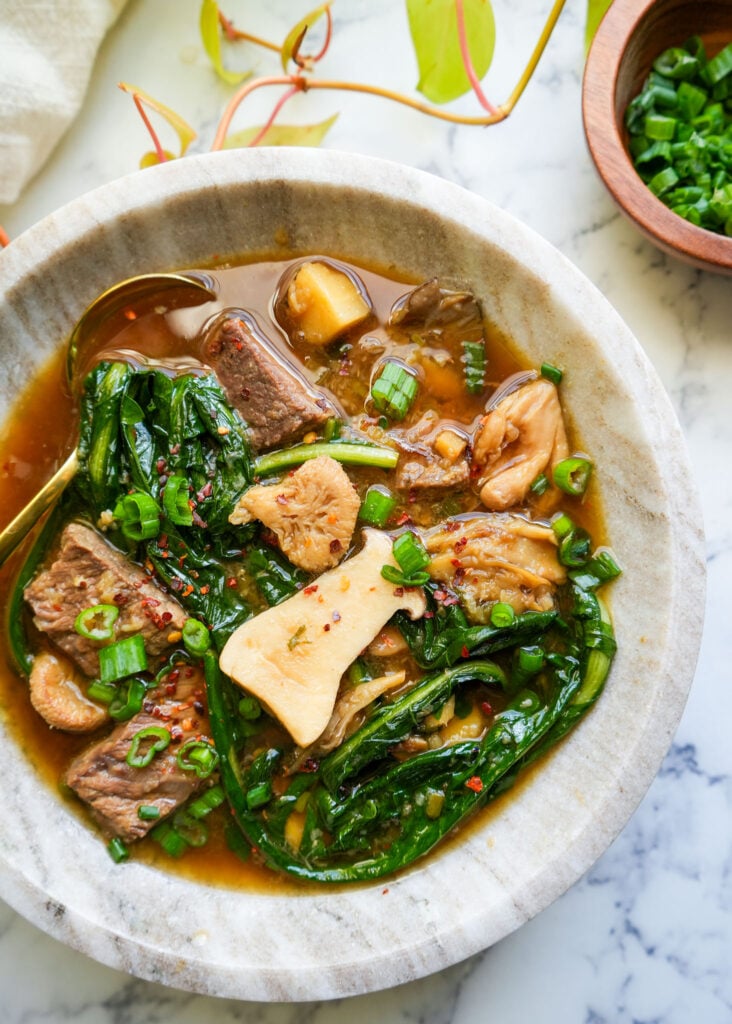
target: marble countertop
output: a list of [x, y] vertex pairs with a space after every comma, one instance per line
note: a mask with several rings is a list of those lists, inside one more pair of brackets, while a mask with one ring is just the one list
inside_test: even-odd
[[[585, 147], [580, 112], [584, 4], [570, 0], [531, 85], [508, 121], [491, 128], [456, 128], [373, 98], [321, 93], [294, 98], [283, 120], [314, 122], [341, 111], [325, 146], [391, 158], [443, 176], [487, 197], [534, 228], [573, 261], [608, 297], [643, 345], [670, 394], [687, 439], [704, 508], [709, 579], [706, 626], [696, 678], [683, 719], [658, 777], [621, 835], [585, 877], [555, 904], [501, 943], [439, 974], [392, 990], [326, 1004], [255, 1004], [198, 997], [127, 977], [64, 948], [0, 904], [0, 1023], [77, 1020], [95, 1024], [261, 1021], [324, 1024], [343, 1019], [472, 1024], [489, 1016], [504, 1023], [582, 1024], [725, 1024], [732, 1019], [732, 863], [730, 858], [732, 751], [724, 726], [732, 714], [728, 597], [725, 572], [732, 568], [729, 384], [732, 379], [732, 281], [688, 268], [651, 247], [619, 213], [596, 176]], [[76, 195], [135, 169], [148, 141], [132, 104], [115, 86], [120, 79], [133, 83], [179, 111], [200, 132], [192, 150], [206, 151], [230, 91], [211, 72], [198, 39], [198, 0], [131, 0], [101, 49], [83, 111], [55, 152], [14, 207], [0, 207], [0, 222], [12, 237]], [[416, 78], [402, 4], [387, 0], [339, 0], [335, 13], [335, 39], [322, 74], [409, 89]], [[494, 3], [498, 28], [497, 55], [485, 88], [500, 101], [507, 95], [542, 25], [547, 3], [527, 0], [518, 15], [509, 0]], [[221, 8], [260, 35], [278, 40], [311, 3], [276, 0], [264, 11], [238, 0]], [[242, 127], [261, 122], [272, 100], [256, 97], [235, 123]], [[274, 68], [274, 60], [242, 47], [242, 66], [257, 60], [261, 74]]]

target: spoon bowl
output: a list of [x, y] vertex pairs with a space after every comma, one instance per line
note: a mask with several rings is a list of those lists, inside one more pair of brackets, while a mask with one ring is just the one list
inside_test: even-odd
[[[67, 377], [72, 390], [77, 391], [94, 353], [94, 344], [101, 324], [111, 322], [121, 315], [128, 318], [135, 315], [135, 306], [154, 295], [165, 291], [167, 309], [193, 305], [214, 299], [216, 295], [215, 284], [207, 275], [190, 272], [185, 274], [161, 273], [137, 275], [117, 283], [96, 297], [78, 320], [69, 338], [66, 362]], [[45, 512], [55, 503], [76, 474], [78, 467], [77, 452], [76, 448], [48, 481], [0, 533], [0, 568], [4, 564]]]

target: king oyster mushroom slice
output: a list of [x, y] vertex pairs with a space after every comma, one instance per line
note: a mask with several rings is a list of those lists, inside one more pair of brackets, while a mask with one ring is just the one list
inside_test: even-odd
[[306, 747], [319, 737], [330, 721], [343, 673], [397, 611], [405, 609], [413, 620], [424, 614], [426, 602], [422, 589], [396, 587], [381, 576], [381, 568], [386, 564], [397, 566], [392, 554], [392, 539], [385, 533], [368, 529], [364, 533], [364, 547], [357, 555], [317, 578], [312, 585], [239, 627], [228, 640], [221, 654], [220, 663], [222, 670], [243, 689], [257, 697], [287, 730], [299, 746]]

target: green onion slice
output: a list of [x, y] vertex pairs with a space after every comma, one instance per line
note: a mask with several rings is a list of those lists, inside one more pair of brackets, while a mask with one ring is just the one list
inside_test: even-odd
[[409, 577], [423, 570], [429, 565], [430, 557], [420, 538], [410, 531], [406, 531], [396, 538], [393, 544], [392, 552], [395, 559], [402, 570], [405, 576]]
[[117, 641], [99, 650], [99, 658], [101, 682], [106, 683], [111, 683], [147, 670], [148, 664], [143, 638], [140, 633]]
[[211, 741], [202, 737], [197, 739], [193, 738], [184, 743], [177, 752], [177, 761], [178, 767], [185, 771], [192, 771], [201, 779], [207, 778], [214, 772], [218, 765], [219, 757]]
[[257, 719], [261, 716], [262, 710], [260, 703], [256, 698], [250, 695], [246, 695], [240, 699], [238, 706], [238, 713], [245, 721], [253, 721]]
[[359, 518], [365, 522], [382, 529], [386, 524], [398, 501], [385, 486], [376, 484], [368, 488], [359, 512]]
[[108, 842], [107, 849], [112, 859], [115, 863], [121, 863], [129, 858], [129, 851], [126, 845], [122, 839], [118, 837], [114, 837]]
[[110, 704], [118, 694], [118, 690], [117, 686], [111, 683], [103, 683], [99, 680], [93, 680], [87, 688], [87, 695], [90, 699], [101, 703]]
[[371, 397], [377, 409], [396, 420], [403, 420], [411, 407], [418, 391], [418, 382], [416, 376], [402, 364], [388, 359], [382, 365], [378, 375], [371, 385]]
[[557, 367], [549, 363], [544, 363], [541, 365], [540, 372], [541, 376], [550, 381], [556, 385], [560, 384], [563, 378], [563, 371]]
[[190, 526], [193, 522], [193, 515], [189, 498], [189, 483], [182, 475], [174, 474], [168, 478], [162, 497], [164, 513], [173, 524], [183, 526]]
[[114, 625], [119, 615], [119, 609], [116, 605], [108, 604], [99, 604], [82, 610], [77, 616], [74, 623], [74, 629], [78, 634], [86, 639], [97, 640], [109, 640], [114, 638]]
[[491, 609], [490, 616], [491, 624], [497, 628], [503, 628], [512, 624], [516, 616], [514, 608], [509, 604], [505, 602], [497, 602]]
[[464, 368], [464, 377], [466, 390], [471, 394], [480, 394], [485, 385], [486, 363], [485, 341], [472, 342], [463, 340], [462, 345], [463, 352], [462, 361]]
[[190, 654], [195, 655], [202, 655], [211, 646], [211, 638], [208, 628], [201, 622], [197, 619], [189, 617], [184, 624], [182, 632], [182, 637], [184, 645]]
[[246, 796], [247, 806], [249, 810], [254, 810], [268, 803], [272, 796], [272, 787], [270, 781], [264, 781], [253, 786], [247, 791]]
[[[125, 759], [129, 766], [135, 768], [144, 768], [150, 765], [157, 753], [164, 751], [170, 743], [171, 739], [170, 731], [161, 726], [148, 726], [135, 734], [132, 740]], [[143, 750], [139, 748], [144, 745]]]
[[143, 700], [147, 690], [147, 685], [143, 679], [133, 678], [122, 684], [117, 694], [109, 705], [109, 714], [116, 721], [126, 721], [130, 719], [142, 709]]
[[564, 492], [572, 496], [582, 496], [586, 490], [592, 473], [593, 465], [589, 459], [578, 457], [571, 457], [561, 461], [554, 466], [553, 473], [554, 483]]
[[139, 804], [137, 812], [139, 820], [146, 821], [157, 820], [160, 816], [161, 813], [160, 808], [154, 805]]
[[119, 520], [124, 535], [134, 541], [141, 541], [155, 538], [160, 530], [160, 510], [152, 497], [142, 492], [134, 492], [122, 497], [117, 503], [113, 511], [114, 517]]

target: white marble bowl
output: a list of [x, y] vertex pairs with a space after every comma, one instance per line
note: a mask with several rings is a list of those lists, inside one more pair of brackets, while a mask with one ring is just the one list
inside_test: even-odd
[[680, 430], [663, 389], [640, 347], [600, 293], [553, 248], [490, 203], [441, 180], [400, 166], [336, 152], [257, 150], [193, 157], [117, 181], [70, 204], [31, 229], [0, 254], [1, 415], [32, 371], [63, 341], [86, 304], [102, 289], [133, 273], [198, 265], [217, 255], [322, 253], [469, 286], [478, 294], [490, 319], [517, 341], [532, 362], [548, 361], [566, 368], [563, 395], [586, 448], [596, 460], [610, 539], [626, 571], [613, 589], [611, 602], [620, 649], [605, 693], [594, 711], [522, 787], [463, 838], [392, 881], [290, 897], [225, 890], [189, 882], [133, 862], [115, 867], [102, 844], [39, 778], [0, 723], [3, 758], [3, 825], [0, 831], [0, 896], [45, 931], [106, 964], [173, 986], [210, 994], [260, 1000], [299, 1000], [350, 995], [406, 982], [453, 963], [501, 939], [558, 897], [585, 872], [625, 824], [650, 783], [670, 742], [692, 678], [701, 628], [704, 579], [701, 522]]

